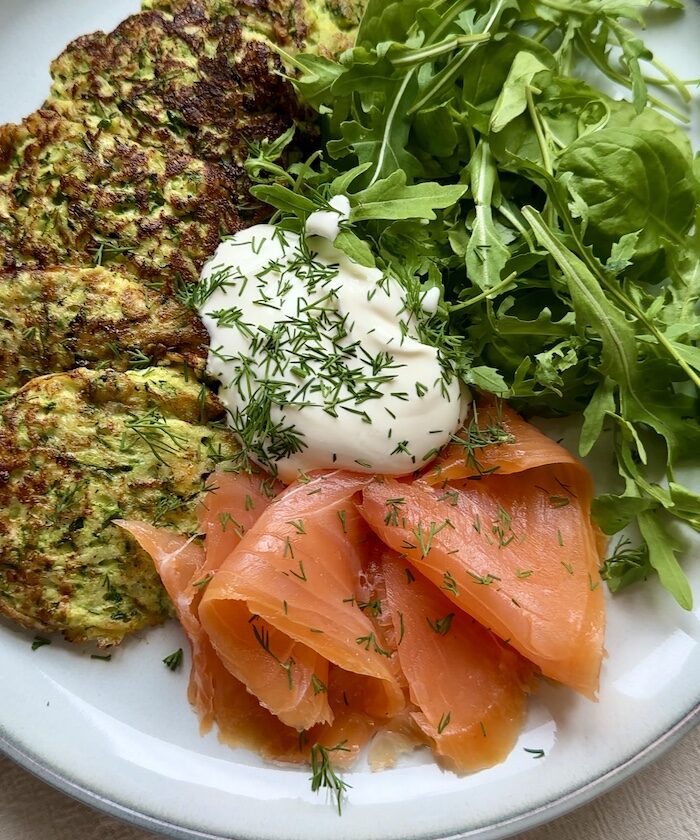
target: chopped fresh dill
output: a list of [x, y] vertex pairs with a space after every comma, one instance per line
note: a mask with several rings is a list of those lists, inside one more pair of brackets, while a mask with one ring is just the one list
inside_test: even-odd
[[399, 636], [396, 644], [400, 644], [403, 640], [405, 633], [405, 629], [403, 612], [399, 611], [398, 613], [399, 619]]
[[459, 589], [456, 581], [453, 575], [449, 571], [445, 571], [443, 575], [443, 581], [442, 588], [454, 595], [459, 597]]
[[179, 649], [166, 656], [162, 661], [169, 670], [174, 671], [178, 669], [182, 663], [183, 659], [183, 649], [179, 647]]
[[257, 616], [253, 616], [249, 622], [256, 640], [262, 649], [280, 666], [287, 676], [289, 690], [291, 691], [293, 687], [293, 675], [292, 670], [295, 663], [294, 659], [290, 656], [287, 660], [283, 661], [270, 649], [269, 631], [265, 626], [259, 627], [257, 624]]
[[478, 409], [474, 403], [472, 410], [471, 419], [462, 431], [452, 437], [453, 444], [460, 446], [464, 449], [465, 464], [479, 474], [493, 473], [493, 469], [484, 469], [478, 459], [478, 453], [488, 447], [515, 443], [515, 438], [505, 427], [500, 416], [501, 409], [499, 401], [496, 405], [495, 417], [489, 417], [488, 424], [480, 426]]
[[330, 754], [341, 751], [349, 752], [346, 739], [332, 747], [325, 747], [317, 743], [312, 746], [310, 751], [312, 775], [310, 779], [312, 792], [316, 792], [322, 788], [328, 788], [335, 798], [338, 814], [342, 815], [342, 803], [344, 794], [351, 785], [339, 777], [333, 767]]
[[122, 435], [119, 449], [123, 452], [132, 452], [135, 440], [145, 443], [159, 463], [167, 465], [166, 455], [172, 455], [182, 451], [186, 443], [186, 438], [176, 432], [172, 429], [163, 415], [155, 409], [152, 409], [141, 415], [130, 414], [125, 424], [127, 430]]
[[450, 630], [455, 614], [453, 613], [449, 613], [443, 617], [435, 620], [434, 621], [427, 617], [426, 620], [433, 631], [440, 635], [446, 635]]
[[206, 575], [206, 576], [192, 583], [193, 587], [202, 591], [210, 583], [214, 576], [213, 572]]
[[437, 729], [438, 734], [442, 734], [445, 730], [449, 724], [451, 719], [451, 713], [449, 711], [443, 714], [438, 724]]
[[378, 642], [374, 633], [369, 633], [368, 635], [356, 638], [356, 643], [368, 651], [372, 650], [377, 653], [387, 658], [391, 657], [391, 652], [381, 647]]
[[316, 674], [312, 674], [311, 682], [314, 693], [316, 695], [320, 693], [327, 693], [327, 688], [326, 684], [317, 677]]

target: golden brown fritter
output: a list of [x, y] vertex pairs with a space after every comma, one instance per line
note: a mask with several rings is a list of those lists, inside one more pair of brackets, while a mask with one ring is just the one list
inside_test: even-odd
[[289, 51], [302, 50], [317, 51], [328, 55], [337, 54], [352, 45], [356, 29], [367, 4], [367, 0], [144, 0], [141, 7], [145, 10], [160, 10], [173, 16], [190, 13], [194, 10], [200, 10], [216, 21], [232, 16], [239, 20], [248, 32], [259, 34]]
[[6, 396], [34, 377], [80, 367], [109, 367], [119, 370], [148, 367], [157, 364], [180, 364], [199, 372], [204, 368], [208, 336], [199, 319], [186, 307], [168, 295], [145, 288], [136, 278], [117, 270], [63, 266], [42, 270], [21, 270], [0, 272], [0, 387]]
[[118, 644], [127, 633], [160, 622], [169, 615], [169, 604], [151, 560], [113, 520], [123, 518], [152, 522], [190, 535], [197, 531], [195, 508], [204, 491], [206, 479], [218, 461], [232, 457], [237, 447], [230, 432], [216, 424], [224, 418], [221, 403], [192, 379], [166, 367], [126, 372], [81, 370], [37, 378], [17, 392], [3, 407], [0, 434], [0, 612], [26, 626], [44, 632], [61, 632], [71, 641], [95, 641], [102, 645]]
[[221, 236], [266, 219], [269, 212], [249, 196], [249, 182], [243, 167], [251, 143], [277, 137], [294, 122], [303, 124], [298, 136], [308, 142], [314, 131], [284, 74], [272, 40], [292, 49], [303, 46], [327, 50], [349, 43], [363, 0], [174, 0], [130, 17], [112, 32], [87, 35], [74, 41], [52, 65], [53, 87], [45, 106], [18, 125], [0, 126], [0, 269], [29, 265], [48, 266], [64, 263], [85, 266], [117, 262], [147, 281], [171, 287], [196, 280], [205, 259], [214, 251]]
[[155, 10], [131, 16], [109, 34], [99, 32], [76, 39], [52, 64], [52, 92], [45, 105], [69, 118], [114, 132], [115, 122], [121, 135], [144, 145], [232, 165], [235, 180], [244, 177], [238, 168], [245, 162], [251, 142], [280, 136], [294, 121], [303, 121], [308, 115], [303, 112], [290, 84], [283, 78], [283, 65], [273, 49], [250, 30], [239, 15], [216, 16], [216, 2], [188, 2], [174, 17]]
[[164, 149], [145, 147], [119, 134], [115, 127], [91, 129], [46, 109], [32, 114], [20, 125], [0, 126], [0, 268], [8, 269], [31, 263], [44, 267], [65, 263], [77, 265], [120, 263], [152, 285], [170, 285], [197, 280], [203, 262], [215, 249], [223, 234], [241, 229], [250, 221], [239, 211], [247, 202], [247, 183], [236, 167], [225, 167]]

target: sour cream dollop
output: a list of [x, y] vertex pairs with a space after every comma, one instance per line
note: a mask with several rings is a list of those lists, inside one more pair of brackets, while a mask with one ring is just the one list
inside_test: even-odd
[[284, 482], [294, 480], [300, 472], [327, 467], [395, 475], [408, 474], [428, 463], [459, 428], [464, 414], [460, 384], [434, 347], [420, 341], [414, 314], [409, 311], [402, 285], [379, 270], [357, 264], [331, 245], [349, 205], [337, 201], [333, 210], [310, 216], [305, 238], [269, 225], [257, 225], [223, 241], [202, 271], [200, 314], [211, 338], [207, 369], [221, 384], [219, 395], [228, 410], [229, 421], [252, 458], [267, 467], [274, 466]]

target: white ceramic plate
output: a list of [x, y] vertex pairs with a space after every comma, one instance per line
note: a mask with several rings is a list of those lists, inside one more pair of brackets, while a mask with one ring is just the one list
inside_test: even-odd
[[[610, 602], [607, 642], [609, 656], [604, 665], [599, 704], [590, 703], [561, 688], [544, 686], [531, 704], [526, 726], [508, 761], [498, 767], [464, 778], [440, 771], [423, 752], [396, 770], [373, 774], [361, 768], [346, 776], [352, 787], [341, 819], [324, 796], [311, 794], [308, 771], [266, 766], [254, 755], [221, 747], [213, 734], [202, 739], [186, 698], [187, 667], [175, 675], [162, 666], [162, 658], [186, 642], [175, 623], [132, 639], [107, 662], [91, 659], [90, 652], [58, 643], [31, 651], [31, 635], [0, 623], [0, 674], [4, 675], [0, 711], [0, 749], [45, 780], [81, 800], [141, 826], [178, 838], [237, 838], [243, 840], [403, 840], [437, 838], [501, 838], [551, 819], [599, 794], [636, 771], [700, 719], [700, 609], [686, 614], [652, 582]], [[137, 8], [137, 0], [0, 0], [0, 121], [17, 120], [37, 106], [48, 91], [48, 63], [72, 37], [99, 28], [110, 28]], [[647, 38], [661, 57], [684, 77], [700, 77], [700, 9], [694, 5], [685, 16], [656, 16]], [[612, 465], [601, 459], [590, 464], [601, 488], [611, 476]], [[700, 562], [690, 567], [695, 593], [700, 596]], [[524, 748], [545, 750], [545, 758], [535, 759]], [[576, 436], [569, 431], [565, 440], [573, 449]], [[697, 540], [687, 553], [698, 553]]]

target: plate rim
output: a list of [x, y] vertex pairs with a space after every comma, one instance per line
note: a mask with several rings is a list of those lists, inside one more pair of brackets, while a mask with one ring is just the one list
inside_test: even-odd
[[[534, 806], [514, 816], [463, 832], [436, 835], [429, 840], [503, 840], [520, 832], [534, 829], [571, 812], [611, 790], [651, 764], [700, 724], [700, 699], [674, 724], [638, 751], [597, 777], [546, 802]], [[180, 826], [104, 796], [67, 777], [0, 733], [0, 753], [36, 778], [58, 791], [85, 805], [135, 827], [147, 830], [173, 840], [258, 840], [251, 835], [214, 834]]]

